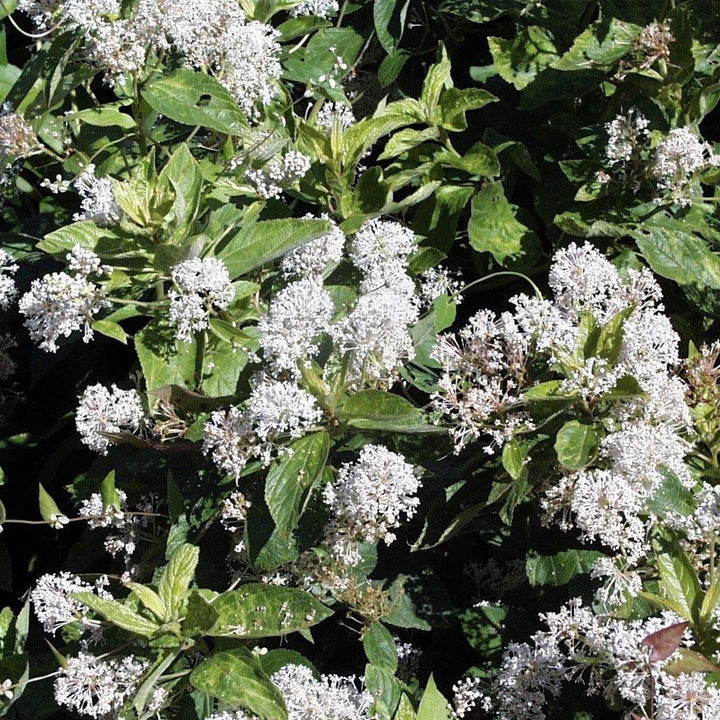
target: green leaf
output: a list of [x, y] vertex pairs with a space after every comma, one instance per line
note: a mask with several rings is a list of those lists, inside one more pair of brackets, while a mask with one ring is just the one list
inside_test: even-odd
[[330, 437], [325, 430], [299, 439], [290, 445], [290, 452], [272, 466], [267, 476], [265, 486], [265, 500], [280, 534], [287, 537], [292, 533], [304, 509], [309, 492], [321, 473], [327, 459], [330, 447]]
[[671, 675], [689, 674], [700, 672], [704, 673], [717, 672], [719, 668], [697, 651], [692, 650], [688, 648], [680, 647], [676, 651], [680, 658], [672, 661], [663, 666], [663, 671]]
[[246, 638], [258, 638], [284, 635], [311, 627], [330, 616], [333, 612], [306, 592], [300, 589], [259, 584], [247, 584], [236, 590], [221, 593], [211, 604], [218, 614], [218, 620], [208, 634], [214, 636], [230, 636]]
[[198, 635], [205, 635], [214, 626], [217, 621], [219, 616], [217, 611], [207, 599], [199, 591], [192, 591], [188, 597], [187, 610], [182, 625], [184, 634], [189, 636]]
[[368, 663], [365, 672], [365, 681], [367, 688], [374, 700], [371, 710], [376, 718], [392, 718], [399, 704], [402, 692], [400, 683], [394, 676], [392, 671]]
[[192, 155], [187, 145], [183, 143], [175, 151], [159, 175], [159, 181], [172, 187], [175, 193], [175, 198], [172, 208], [172, 213], [175, 229], [168, 242], [176, 243], [185, 239], [189, 233], [190, 227], [197, 215], [200, 204], [203, 184], [202, 172], [198, 163]]
[[634, 307], [631, 306], [622, 310], [617, 313], [604, 325], [600, 331], [595, 350], [595, 356], [607, 360], [611, 365], [615, 364], [619, 356], [624, 336], [624, 323], [634, 311]]
[[194, 386], [196, 355], [196, 350], [194, 342], [176, 344], [172, 329], [153, 320], [135, 336], [135, 347], [141, 366], [148, 391], [169, 385]]
[[187, 543], [177, 548], [171, 557], [164, 571], [158, 586], [158, 594], [164, 605], [167, 619], [173, 619], [177, 618], [186, 600], [190, 585], [194, 577], [199, 558], [199, 548]]
[[397, 711], [392, 720], [417, 720], [417, 716], [410, 700], [408, 696], [403, 693], [400, 700]]
[[352, 427], [369, 430], [406, 431], [420, 427], [424, 424], [421, 411], [406, 400], [400, 396], [378, 390], [369, 389], [358, 392], [346, 399], [338, 410], [338, 418]]
[[674, 228], [664, 227], [651, 227], [647, 226], [632, 232], [638, 246], [653, 271], [682, 285], [700, 284], [715, 289], [720, 289], [720, 258], [709, 250], [704, 241], [696, 236]]
[[65, 514], [61, 512], [54, 500], [45, 489], [42, 484], [38, 484], [39, 506], [41, 517], [47, 522], [54, 526], [58, 525], [58, 520], [63, 518], [67, 521]]
[[590, 550], [574, 550], [564, 551], [552, 556], [545, 556], [530, 554], [526, 561], [526, 573], [531, 586], [544, 585], [558, 586], [567, 584], [572, 578], [579, 574], [588, 573], [597, 559], [606, 556], [601, 552]]
[[164, 603], [157, 593], [150, 587], [131, 581], [124, 583], [147, 609], [151, 611], [160, 621], [171, 619], [166, 616], [166, 611]]
[[363, 637], [363, 645], [367, 659], [373, 665], [384, 669], [392, 673], [397, 670], [398, 662], [397, 649], [393, 637], [386, 627], [380, 622], [375, 621], [365, 631]]
[[148, 638], [156, 634], [159, 626], [135, 612], [120, 602], [99, 597], [91, 592], [79, 592], [71, 596], [115, 625], [132, 633]]
[[228, 90], [215, 79], [204, 73], [182, 68], [170, 74], [151, 81], [142, 89], [142, 96], [153, 109], [172, 120], [186, 125], [206, 127], [226, 134], [241, 134], [248, 125], [244, 115]]
[[660, 554], [657, 557], [658, 570], [660, 575], [661, 586], [669, 600], [683, 608], [682, 616], [689, 620], [692, 619], [695, 602], [702, 592], [697, 575], [680, 548], [674, 555]]
[[75, 245], [79, 245], [85, 249], [91, 250], [101, 256], [110, 256], [124, 252], [123, 239], [111, 229], [98, 227], [94, 222], [85, 220], [68, 225], [48, 234], [37, 244], [38, 248], [59, 259], [65, 259], [66, 255]]
[[217, 255], [227, 265], [231, 278], [234, 279], [278, 258], [297, 247], [332, 231], [332, 226], [327, 220], [288, 218], [262, 221], [243, 226], [223, 241], [222, 246]]
[[445, 47], [441, 42], [438, 52], [438, 58], [436, 63], [430, 67], [424, 81], [420, 101], [425, 113], [428, 124], [433, 125], [437, 124], [441, 119], [437, 111], [442, 91], [453, 86], [451, 75], [451, 65]]
[[374, 0], [373, 11], [373, 19], [377, 37], [384, 50], [389, 54], [394, 51], [403, 33], [410, 0]]
[[479, 252], [490, 252], [498, 263], [503, 264], [507, 260], [521, 256], [524, 251], [524, 243], [534, 237], [534, 233], [516, 219], [515, 207], [508, 202], [505, 196], [502, 183], [498, 181], [488, 183], [472, 198], [471, 215], [468, 225], [468, 233], [471, 246]]
[[571, 48], [552, 64], [552, 68], [563, 71], [569, 71], [607, 69], [612, 67], [622, 58], [633, 50], [634, 42], [642, 30], [640, 26], [625, 22], [611, 17], [609, 20], [605, 19], [589, 27], [576, 38]]
[[229, 707], [241, 707], [261, 717], [270, 720], [287, 720], [287, 712], [282, 695], [263, 670], [258, 660], [246, 648], [237, 648], [231, 651], [215, 652], [191, 672], [190, 681], [194, 687], [216, 698]]
[[122, 505], [122, 501], [115, 484], [115, 471], [111, 470], [105, 477], [102, 482], [100, 488], [100, 492], [103, 504], [103, 510], [107, 512], [108, 510], [121, 511]]
[[448, 701], [438, 690], [432, 674], [429, 679], [420, 703], [417, 714], [417, 720], [450, 720], [451, 716], [448, 707]]
[[521, 27], [513, 39], [508, 39], [497, 37], [488, 37], [488, 43], [493, 59], [495, 68], [500, 76], [518, 90], [522, 90], [534, 80], [536, 75], [559, 57], [554, 42], [545, 30], [537, 26], [532, 25], [528, 27]]
[[102, 127], [119, 127], [125, 129], [132, 129], [136, 127], [136, 122], [130, 114], [121, 112], [118, 108], [108, 105], [103, 105], [66, 114], [65, 119], [69, 121], [79, 120], [90, 125]]
[[501, 458], [503, 467], [508, 473], [513, 480], [518, 480], [526, 470], [526, 463], [531, 447], [530, 443], [521, 443], [515, 439], [504, 445]]
[[671, 514], [691, 515], [697, 506], [692, 492], [684, 486], [676, 474], [668, 468], [662, 466], [658, 468], [663, 479], [655, 493], [646, 503], [646, 509], [661, 519]]
[[560, 464], [567, 470], [576, 471], [585, 467], [590, 461], [596, 452], [599, 442], [596, 431], [593, 426], [573, 420], [564, 424], [557, 434], [554, 446]]
[[123, 327], [116, 322], [108, 320], [97, 320], [92, 323], [92, 329], [101, 334], [116, 340], [127, 345], [128, 337]]
[[442, 120], [441, 127], [454, 131], [461, 131], [467, 129], [467, 120], [464, 114], [468, 111], [479, 109], [490, 103], [497, 102], [498, 98], [487, 91], [479, 88], [470, 88], [466, 89], [448, 88], [441, 94], [440, 107]]

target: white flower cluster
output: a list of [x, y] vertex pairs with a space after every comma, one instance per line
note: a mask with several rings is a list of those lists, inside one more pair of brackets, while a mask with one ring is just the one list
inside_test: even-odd
[[133, 694], [137, 685], [148, 666], [148, 662], [139, 660], [131, 655], [119, 660], [114, 659], [104, 660], [86, 653], [81, 653], [76, 657], [67, 658], [66, 667], [62, 668], [54, 684], [55, 699], [58, 704], [78, 713], [93, 718], [106, 718], [116, 714]]
[[89, 163], [73, 183], [81, 197], [81, 212], [74, 214], [74, 221], [90, 220], [99, 226], [109, 226], [119, 222], [121, 215], [121, 210], [116, 201], [112, 180], [106, 177], [98, 178], [95, 173], [95, 166]]
[[655, 148], [651, 170], [656, 179], [659, 190], [669, 193], [672, 200], [683, 206], [688, 206], [691, 202], [688, 192], [691, 181], [697, 172], [706, 168], [720, 165], [720, 156], [714, 154], [712, 146], [706, 142], [701, 142], [688, 127], [672, 129], [667, 137]]
[[322, 286], [320, 279], [307, 278], [291, 283], [277, 293], [270, 304], [268, 311], [259, 322], [260, 343], [265, 357], [270, 363], [273, 372], [280, 373], [287, 372], [294, 376], [298, 374], [298, 362], [314, 356], [320, 351], [317, 340], [320, 335], [328, 330], [334, 313], [334, 307], [331, 296]]
[[88, 270], [95, 272], [94, 267], [100, 267], [100, 260], [90, 250], [75, 248], [70, 252], [71, 271], [75, 273], [55, 272], [33, 281], [30, 290], [21, 297], [19, 303], [19, 310], [26, 318], [24, 323], [28, 330], [31, 338], [39, 343], [40, 348], [49, 352], [56, 352], [58, 347], [57, 342], [61, 337], [68, 337], [74, 332], [83, 328], [83, 342], [89, 342], [93, 336], [91, 324], [93, 316], [110, 304], [102, 297], [102, 288], [88, 279]]
[[645, 116], [636, 108], [632, 108], [625, 114], [619, 114], [610, 122], [605, 125], [608, 136], [608, 140], [605, 151], [606, 158], [611, 166], [622, 165], [631, 161], [633, 156], [637, 156], [642, 146], [647, 143], [650, 137], [649, 131], [647, 130], [649, 123]]
[[413, 517], [419, 504], [417, 493], [421, 484], [412, 465], [406, 462], [404, 457], [381, 446], [369, 444], [363, 447], [356, 462], [344, 464], [340, 469], [335, 480], [324, 488], [322, 497], [333, 513], [326, 529], [325, 543], [336, 557], [360, 559], [353, 549], [354, 544], [363, 541], [374, 542], [381, 540], [390, 545], [396, 537], [392, 530], [399, 526], [403, 517], [407, 520]]
[[288, 712], [288, 720], [371, 720], [369, 709], [373, 702], [372, 696], [362, 685], [360, 680], [352, 676], [322, 675], [316, 679], [311, 669], [303, 665], [288, 664], [272, 674], [271, 680], [279, 689], [284, 697]]
[[70, 595], [80, 592], [92, 592], [108, 599], [109, 595], [100, 584], [94, 586], [87, 583], [71, 573], [65, 571], [55, 574], [45, 574], [39, 578], [34, 589], [30, 592], [30, 598], [36, 616], [46, 632], [54, 634], [67, 624], [78, 621], [85, 625], [89, 623], [86, 617], [88, 609], [78, 601], [73, 599]]
[[348, 376], [350, 381], [375, 380], [387, 380], [393, 377], [402, 360], [414, 358], [414, 348], [408, 327], [418, 320], [419, 312], [415, 283], [407, 272], [408, 258], [416, 247], [416, 238], [409, 229], [393, 221], [374, 220], [365, 224], [355, 236], [349, 249], [350, 260], [363, 274], [360, 296], [351, 312], [331, 329], [331, 333], [341, 353], [351, 353]]
[[223, 410], [217, 410], [212, 413], [204, 428], [203, 452], [211, 456], [214, 463], [225, 472], [238, 479], [251, 456], [257, 458], [266, 466], [271, 462], [275, 448], [275, 441], [281, 437], [298, 438], [321, 420], [322, 413], [313, 397], [292, 382], [261, 378], [251, 393], [244, 409], [233, 407]]
[[14, 277], [19, 268], [13, 256], [5, 250], [0, 247], [0, 308], [7, 310], [18, 295]]
[[[344, 233], [333, 223], [334, 227], [330, 232], [291, 251], [283, 257], [281, 265], [285, 277], [304, 277], [321, 279], [327, 267], [337, 264], [342, 260], [346, 239]], [[323, 214], [320, 219], [331, 220], [327, 215]], [[313, 215], [306, 215], [304, 219], [311, 219]]]
[[112, 84], [142, 70], [146, 64], [149, 53], [158, 53], [173, 49], [182, 56], [188, 65], [208, 70], [216, 74], [250, 118], [259, 116], [259, 107], [272, 101], [276, 93], [276, 84], [282, 71], [279, 61], [280, 47], [277, 41], [279, 34], [273, 27], [256, 21], [248, 21], [235, 0], [209, 0], [199, 3], [188, 0], [139, 0], [129, 18], [122, 18], [120, 1], [114, 0], [20, 0], [19, 9], [30, 15], [39, 29], [46, 30], [58, 22], [64, 27], [80, 27], [85, 39], [84, 51], [89, 62], [105, 69], [107, 81]]
[[[113, 508], [105, 509], [102, 497], [99, 493], [94, 493], [82, 501], [79, 509], [80, 515], [86, 517], [90, 528], [112, 528], [113, 532], [105, 537], [104, 548], [114, 557], [122, 553], [127, 566], [136, 548], [138, 526], [144, 524], [143, 519], [125, 513], [127, 496], [125, 492], [118, 488], [117, 492], [120, 499], [120, 508]], [[152, 509], [151, 503], [148, 509]]]
[[210, 257], [201, 259], [196, 257], [180, 263], [172, 268], [171, 275], [174, 286], [167, 294], [170, 300], [169, 321], [176, 328], [178, 341], [190, 341], [194, 332], [205, 330], [209, 325], [210, 314], [214, 311], [226, 309], [234, 298], [235, 291], [232, 285], [227, 267], [220, 259]]
[[317, 126], [327, 133], [331, 133], [336, 128], [342, 132], [346, 130], [355, 123], [355, 117], [351, 108], [344, 104], [327, 101], [324, 102], [317, 115], [315, 122]]
[[94, 384], [85, 389], [79, 399], [79, 403], [76, 413], [76, 427], [83, 443], [96, 452], [105, 455], [112, 441], [103, 433], [138, 432], [146, 422], [146, 414], [139, 395], [136, 390], [123, 390], [114, 385], [107, 387], [100, 384]]
[[[544, 720], [547, 697], [557, 697], [566, 683], [581, 683], [589, 695], [603, 694], [608, 700], [617, 694], [644, 717], [652, 694], [656, 720], [706, 720], [720, 716], [720, 690], [706, 682], [704, 674], [699, 672], [670, 674], [663, 668], [677, 657], [673, 654], [661, 661], [651, 660], [651, 649], [645, 641], [648, 636], [679, 623], [681, 619], [669, 613], [643, 620], [622, 620], [595, 614], [575, 599], [555, 613], [549, 613], [543, 617], [548, 629], [535, 632], [530, 643], [510, 643], [506, 651], [492, 693], [480, 700], [484, 706], [496, 705], [496, 720]], [[687, 646], [690, 641], [684, 638], [682, 644]]]
[[0, 163], [7, 165], [19, 158], [27, 156], [39, 150], [41, 146], [34, 130], [29, 124], [24, 117], [14, 112], [8, 104], [4, 103], [0, 112]]
[[291, 150], [283, 156], [274, 158], [265, 166], [261, 168], [250, 168], [245, 171], [245, 180], [253, 186], [258, 196], [265, 200], [280, 198], [284, 190], [303, 178], [311, 166], [311, 159], [299, 151]]

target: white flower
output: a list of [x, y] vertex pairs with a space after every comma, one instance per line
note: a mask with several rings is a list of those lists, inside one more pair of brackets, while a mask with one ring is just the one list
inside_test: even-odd
[[103, 270], [101, 260], [97, 254], [90, 250], [85, 248], [76, 243], [67, 255], [68, 269], [76, 274], [77, 276], [86, 277], [92, 274], [100, 274]]
[[352, 353], [348, 371], [348, 380], [357, 383], [373, 380], [387, 380], [392, 379], [403, 360], [414, 358], [415, 351], [408, 327], [418, 319], [418, 309], [416, 303], [406, 295], [384, 288], [361, 295], [350, 314], [330, 329], [340, 353]]
[[108, 178], [98, 178], [95, 174], [95, 165], [89, 164], [77, 178], [73, 184], [81, 196], [81, 212], [74, 215], [75, 221], [90, 220], [101, 226], [108, 226], [116, 223], [120, 220], [121, 211], [116, 201], [112, 181]]
[[279, 689], [284, 697], [288, 712], [288, 720], [370, 720], [369, 709], [373, 701], [372, 695], [364, 689], [360, 680], [352, 676], [322, 675], [316, 680], [311, 669], [302, 665], [289, 664], [272, 674], [271, 680]]
[[398, 263], [404, 266], [407, 262], [408, 258], [416, 248], [416, 239], [413, 232], [408, 228], [396, 222], [377, 219], [366, 222], [355, 235], [350, 245], [349, 254], [351, 260], [358, 268], [367, 274], [374, 273], [382, 273], [384, 267], [389, 264]]
[[[345, 242], [345, 234], [333, 223], [333, 228], [330, 232], [291, 251], [284, 256], [282, 262], [283, 273], [288, 277], [315, 277], [320, 278], [327, 267], [337, 263], [342, 259]], [[322, 214], [321, 219], [329, 220], [329, 216]], [[312, 215], [305, 215], [306, 219], [312, 218]]]
[[98, 453], [106, 454], [111, 441], [102, 433], [137, 432], [145, 421], [146, 416], [138, 393], [134, 390], [122, 390], [113, 384], [109, 388], [99, 384], [94, 384], [85, 389], [79, 399], [79, 404], [76, 413], [76, 426], [83, 443]]
[[361, 449], [357, 462], [344, 464], [340, 469], [335, 480], [324, 488], [323, 497], [333, 514], [331, 524], [332, 532], [340, 532], [358, 540], [373, 542], [381, 539], [388, 544], [395, 540], [393, 529], [399, 526], [403, 517], [407, 520], [413, 517], [419, 504], [417, 492], [421, 484], [412, 465], [406, 462], [403, 456], [376, 445], [367, 445]]
[[252, 453], [254, 443], [253, 430], [246, 413], [235, 407], [224, 410], [216, 410], [212, 412], [204, 427], [203, 436], [203, 453], [211, 456], [213, 462], [221, 469], [236, 478], [240, 476]]
[[259, 196], [264, 199], [280, 198], [284, 189], [289, 187], [302, 178], [311, 167], [311, 159], [298, 151], [291, 150], [281, 158], [273, 158], [265, 167], [258, 169], [250, 168], [245, 171], [245, 180], [252, 185]]
[[608, 142], [606, 148], [606, 158], [611, 166], [629, 162], [642, 144], [649, 140], [648, 121], [642, 113], [635, 108], [631, 108], [626, 114], [618, 114], [613, 121], [606, 123], [605, 128], [608, 134]]
[[6, 102], [0, 112], [0, 161], [6, 164], [18, 158], [26, 156], [40, 149], [40, 144], [34, 130], [21, 115], [14, 113]]
[[79, 510], [80, 516], [86, 517], [90, 528], [103, 528], [113, 526], [123, 526], [125, 517], [123, 510], [125, 506], [127, 497], [125, 492], [119, 489], [117, 491], [121, 506], [121, 508], [105, 507], [103, 499], [100, 493], [93, 493], [87, 498], [82, 501]]
[[5, 679], [0, 685], [0, 695], [9, 700], [12, 700], [14, 697], [14, 693], [12, 689], [15, 685], [11, 679]]
[[322, 413], [313, 397], [293, 383], [261, 378], [248, 399], [245, 409], [234, 407], [213, 412], [204, 427], [203, 452], [211, 457], [214, 463], [224, 471], [238, 479], [250, 457], [259, 458], [264, 465], [270, 464], [275, 448], [275, 442], [280, 436], [287, 435], [292, 438], [299, 437], [321, 420]]
[[84, 328], [83, 341], [88, 343], [94, 335], [91, 327], [92, 317], [110, 304], [102, 298], [100, 287], [81, 276], [73, 277], [63, 272], [55, 272], [33, 281], [30, 290], [21, 297], [19, 303], [19, 311], [26, 316], [25, 323], [32, 339], [38, 342], [40, 348], [49, 352], [57, 352], [57, 340], [61, 337], [69, 337], [73, 332]]
[[78, 601], [72, 599], [70, 595], [79, 592], [93, 592], [95, 588], [72, 574], [64, 571], [57, 574], [45, 574], [39, 578], [34, 589], [30, 592], [30, 598], [37, 618], [42, 624], [45, 631], [54, 634], [61, 628], [69, 623], [83, 619], [86, 615], [88, 609]]
[[683, 127], [671, 130], [667, 137], [655, 149], [651, 169], [660, 190], [669, 192], [672, 200], [683, 206], [691, 204], [691, 200], [688, 196], [687, 189], [695, 173], [703, 168], [720, 165], [720, 156], [714, 155], [712, 146], [706, 142], [701, 142], [689, 128]]
[[288, 435], [293, 438], [299, 437], [322, 419], [322, 412], [318, 406], [315, 398], [292, 382], [263, 379], [251, 393], [247, 407], [248, 418], [256, 435], [263, 441], [273, 440], [281, 435]]
[[231, 283], [229, 272], [223, 261], [217, 258], [191, 258], [173, 267], [171, 272], [174, 288], [169, 291], [168, 296], [170, 300], [169, 321], [177, 330], [177, 338], [182, 341], [190, 341], [194, 332], [201, 331], [209, 327], [209, 316], [214, 311], [226, 309], [234, 298], [235, 291]]
[[121, 660], [103, 660], [85, 653], [81, 653], [76, 657], [67, 658], [67, 666], [61, 669], [59, 677], [55, 680], [54, 687], [55, 700], [59, 704], [81, 714], [96, 718], [104, 718], [118, 711], [132, 695], [138, 683], [148, 666], [148, 662], [138, 660], [132, 655], [125, 657]]
[[[341, 131], [345, 131], [355, 123], [355, 117], [351, 108], [346, 105], [329, 101], [325, 101], [319, 111], [315, 121], [317, 126], [329, 134], [335, 128]], [[334, 0], [330, 0], [329, 4], [333, 4], [337, 9], [337, 4]], [[302, 6], [297, 6], [295, 9]]]
[[12, 256], [5, 250], [0, 247], [0, 308], [7, 310], [15, 299], [18, 293], [16, 285], [13, 277], [16, 273], [18, 269], [18, 265]]
[[334, 307], [330, 294], [316, 280], [307, 278], [290, 284], [275, 295], [266, 313], [259, 321], [260, 344], [267, 359], [275, 372], [287, 371], [294, 375], [298, 374], [297, 361], [305, 361], [319, 352], [317, 340], [320, 335], [327, 330], [333, 315]]
[[230, 496], [224, 499], [221, 515], [221, 523], [227, 529], [234, 529], [240, 524], [244, 523], [247, 517], [247, 514], [251, 506], [251, 502], [239, 491], [233, 491]]

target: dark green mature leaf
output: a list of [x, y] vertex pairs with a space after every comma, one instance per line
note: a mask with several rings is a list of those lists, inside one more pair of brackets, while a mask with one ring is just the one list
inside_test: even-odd
[[278, 689], [273, 685], [257, 659], [246, 648], [237, 648], [231, 651], [215, 652], [192, 671], [190, 681], [193, 686], [219, 699], [222, 703], [231, 707], [241, 707], [266, 720], [287, 720], [287, 712], [283, 698]]
[[690, 515], [696, 509], [696, 503], [692, 492], [684, 486], [676, 474], [667, 467], [658, 468], [663, 479], [655, 493], [646, 503], [646, 509], [662, 519], [670, 514]]
[[470, 222], [468, 224], [468, 233], [471, 246], [479, 252], [490, 252], [498, 263], [503, 264], [506, 260], [522, 256], [525, 242], [535, 234], [517, 220], [514, 206], [509, 203], [505, 196], [502, 183], [500, 181], [488, 183], [473, 197]]
[[213, 78], [206, 74], [185, 68], [181, 68], [168, 75], [153, 80], [143, 87], [142, 96], [154, 110], [177, 122], [187, 125], [206, 127], [226, 134], [239, 134], [248, 126], [244, 115], [226, 88]]
[[720, 289], [720, 258], [711, 252], [703, 240], [696, 236], [674, 228], [646, 226], [632, 233], [644, 257], [655, 272], [682, 285], [700, 284], [715, 289]]
[[219, 595], [211, 604], [218, 614], [218, 620], [207, 634], [214, 636], [230, 636], [248, 638], [279, 636], [306, 629], [320, 622], [332, 614], [330, 610], [306, 592], [300, 589], [259, 584], [247, 584], [236, 590], [228, 591]]
[[274, 464], [269, 470], [265, 485], [265, 499], [269, 510], [281, 535], [288, 536], [292, 533], [303, 511], [308, 493], [320, 475], [327, 459], [330, 447], [330, 437], [324, 430], [299, 439], [290, 445], [290, 453]]
[[374, 622], [365, 631], [363, 638], [363, 646], [369, 662], [373, 665], [385, 669], [392, 673], [396, 671], [398, 663], [397, 649], [392, 635], [382, 623], [378, 622]]
[[594, 427], [575, 420], [571, 420], [564, 424], [557, 434], [554, 447], [561, 465], [566, 469], [572, 471], [580, 470], [588, 464], [596, 451], [599, 441]]
[[529, 555], [526, 561], [526, 574], [531, 585], [551, 585], [558, 586], [566, 584], [576, 575], [589, 572], [597, 559], [605, 557], [603, 553], [591, 550], [574, 550], [564, 551], [552, 556]]
[[397, 395], [377, 390], [363, 390], [347, 398], [338, 410], [338, 418], [342, 421], [353, 427], [364, 429], [399, 431], [405, 431], [418, 428], [423, 426], [423, 417], [421, 411], [403, 398]]
[[368, 690], [374, 698], [373, 712], [377, 718], [392, 718], [399, 704], [402, 690], [400, 683], [388, 669], [368, 664], [365, 671], [365, 681]]
[[403, 33], [410, 0], [374, 0], [373, 11], [374, 24], [378, 39], [385, 51], [391, 53], [396, 47]]
[[278, 258], [295, 248], [332, 231], [332, 224], [325, 220], [289, 218], [256, 222], [241, 227], [224, 240], [217, 256], [224, 261], [230, 273], [231, 278], [235, 279], [262, 265]]

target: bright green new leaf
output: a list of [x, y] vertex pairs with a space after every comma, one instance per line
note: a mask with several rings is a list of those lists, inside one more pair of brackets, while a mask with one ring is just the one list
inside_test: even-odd
[[194, 577], [199, 558], [199, 548], [186, 543], [177, 548], [171, 557], [163, 573], [158, 586], [158, 594], [164, 605], [167, 619], [173, 619], [177, 617], [186, 600], [190, 585]]

